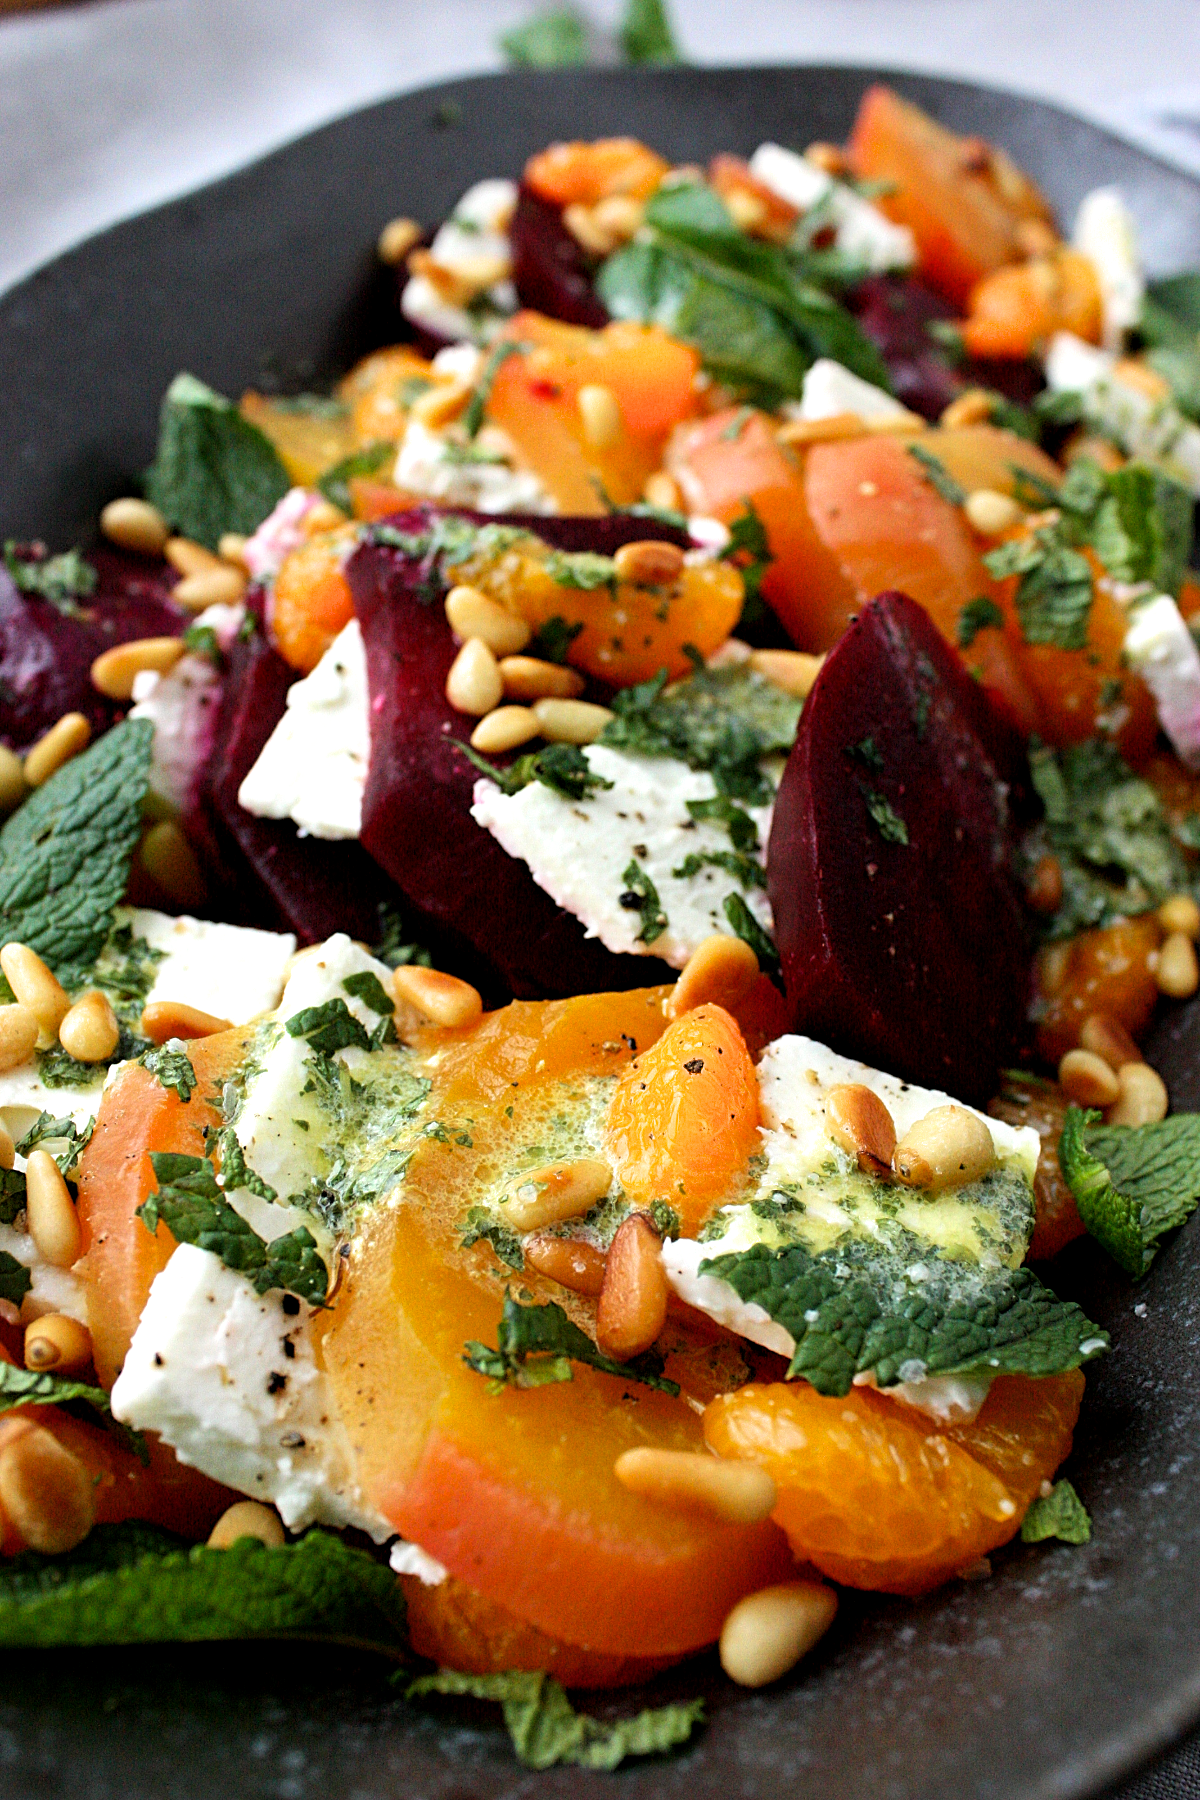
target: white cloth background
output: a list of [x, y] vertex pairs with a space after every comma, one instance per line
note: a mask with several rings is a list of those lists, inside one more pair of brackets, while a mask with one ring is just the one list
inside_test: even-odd
[[[317, 124], [386, 95], [455, 75], [499, 68], [496, 35], [531, 12], [535, 0], [166, 0], [96, 0], [91, 4], [0, 18], [0, 291], [66, 246], [114, 221], [209, 180]], [[1200, 171], [1200, 87], [1178, 86], [1181, 72], [1200, 66], [1200, 4], [1195, 0], [740, 0], [675, 0], [675, 13], [688, 58], [697, 62], [873, 62], [980, 79], [1066, 103]], [[584, 0], [599, 24], [612, 24], [621, 0]]]

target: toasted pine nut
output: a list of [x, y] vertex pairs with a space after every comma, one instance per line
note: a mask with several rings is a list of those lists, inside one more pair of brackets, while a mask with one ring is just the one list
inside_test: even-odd
[[677, 1451], [652, 1447], [640, 1447], [627, 1450], [616, 1459], [613, 1470], [619, 1482], [632, 1492], [676, 1508], [700, 1512], [730, 1523], [752, 1525], [769, 1517], [777, 1501], [776, 1483], [766, 1469], [754, 1462], [726, 1460], [701, 1452]]
[[1063, 898], [1063, 876], [1061, 864], [1055, 855], [1047, 853], [1039, 858], [1033, 870], [1026, 892], [1026, 900], [1031, 909], [1043, 916], [1051, 916], [1058, 908]]
[[461, 1028], [475, 1023], [482, 1013], [482, 1000], [477, 990], [465, 981], [440, 971], [413, 964], [400, 966], [392, 972], [392, 988], [396, 998], [411, 1005], [426, 1019], [439, 1026], [447, 1028]]
[[804, 158], [828, 175], [837, 178], [846, 174], [847, 166], [845, 154], [839, 147], [831, 143], [817, 140], [810, 144], [804, 151]]
[[1145, 363], [1134, 357], [1124, 357], [1118, 361], [1112, 371], [1112, 377], [1119, 384], [1133, 388], [1152, 401], [1159, 402], [1169, 399], [1171, 394], [1170, 386], [1165, 377]]
[[613, 233], [598, 222], [591, 207], [575, 202], [565, 208], [562, 215], [562, 223], [583, 249], [596, 256], [607, 256], [616, 246], [617, 241]]
[[1022, 515], [1022, 509], [1012, 497], [997, 490], [982, 488], [969, 493], [963, 505], [963, 510], [969, 523], [976, 532], [985, 536], [998, 536], [1015, 524]]
[[501, 1203], [506, 1217], [517, 1231], [533, 1230], [581, 1216], [608, 1193], [612, 1183], [612, 1167], [603, 1158], [587, 1157], [557, 1162], [521, 1174], [512, 1191]]
[[720, 1660], [725, 1673], [739, 1685], [753, 1688], [765, 1686], [783, 1676], [812, 1649], [832, 1624], [838, 1605], [836, 1591], [820, 1583], [799, 1581], [766, 1588], [741, 1600], [726, 1617], [720, 1640]]
[[902, 412], [881, 414], [868, 417], [863, 421], [867, 435], [896, 435], [909, 436], [924, 432], [930, 428], [928, 422], [922, 415], [907, 411]]
[[377, 241], [377, 253], [381, 262], [393, 266], [401, 264], [409, 253], [419, 242], [423, 234], [422, 227], [413, 219], [402, 216], [392, 219], [384, 226]]
[[171, 820], [164, 820], [153, 826], [146, 833], [139, 848], [139, 859], [146, 872], [169, 900], [186, 910], [202, 908], [206, 897], [206, 885], [194, 852], [180, 826]]
[[84, 995], [70, 1007], [59, 1028], [59, 1040], [64, 1050], [77, 1061], [90, 1064], [107, 1061], [116, 1050], [120, 1035], [120, 1026], [108, 998], [97, 989]]
[[615, 553], [614, 563], [618, 581], [644, 587], [664, 587], [673, 585], [679, 578], [684, 566], [684, 552], [676, 545], [665, 541], [641, 540], [621, 546]]
[[1141, 1051], [1123, 1024], [1112, 1015], [1104, 1012], [1095, 1012], [1085, 1017], [1080, 1035], [1081, 1046], [1103, 1058], [1116, 1073], [1127, 1063], [1140, 1063], [1144, 1060]]
[[93, 686], [108, 698], [127, 701], [132, 696], [135, 676], [146, 671], [165, 673], [186, 653], [183, 639], [178, 637], [160, 637], [129, 641], [116, 646], [97, 657], [92, 664], [90, 673]]
[[486, 754], [499, 754], [518, 747], [539, 735], [539, 725], [531, 709], [516, 705], [506, 706], [502, 705], [483, 717], [475, 728], [469, 740], [472, 747]]
[[644, 220], [644, 204], [628, 194], [612, 194], [598, 201], [592, 209], [592, 216], [598, 228], [616, 235], [621, 241], [626, 241], [634, 235]]
[[741, 187], [733, 187], [721, 197], [739, 230], [751, 234], [765, 223], [768, 211], [766, 203], [762, 196]]
[[206, 1037], [232, 1028], [231, 1021], [178, 1002], [161, 1000], [148, 1003], [141, 1014], [140, 1027], [142, 1034], [158, 1046], [173, 1038], [188, 1040]]
[[685, 964], [664, 1007], [665, 1016], [672, 1021], [703, 1004], [714, 1003], [730, 1009], [753, 988], [759, 972], [758, 960], [752, 948], [741, 939], [717, 932], [703, 940]]
[[470, 402], [474, 389], [470, 383], [457, 381], [439, 383], [419, 395], [410, 408], [410, 416], [431, 430], [437, 431], [461, 416]]
[[219, 537], [218, 552], [221, 562], [231, 564], [245, 573], [249, 573], [244, 560], [245, 548], [249, 540], [241, 533], [226, 532]]
[[858, 1166], [863, 1172], [881, 1176], [891, 1173], [892, 1158], [896, 1148], [896, 1133], [893, 1119], [885, 1103], [872, 1089], [861, 1083], [837, 1084], [827, 1092], [825, 1110], [828, 1133], [838, 1146], [856, 1159]]
[[1067, 940], [1043, 945], [1036, 958], [1037, 980], [1038, 986], [1043, 994], [1052, 995], [1060, 991], [1066, 980], [1072, 960], [1072, 946]]
[[0, 948], [0, 966], [19, 1004], [35, 1015], [44, 1049], [50, 1047], [57, 1037], [59, 1028], [71, 1005], [68, 995], [41, 957], [28, 946], [11, 941]]
[[1167, 1114], [1169, 1099], [1166, 1087], [1158, 1073], [1144, 1062], [1125, 1064], [1117, 1073], [1121, 1097], [1106, 1115], [1108, 1123], [1135, 1125], [1161, 1121]]
[[824, 656], [779, 649], [752, 651], [748, 660], [750, 668], [778, 687], [797, 697], [806, 698], [816, 680], [824, 661]]
[[15, 1145], [11, 1134], [5, 1124], [0, 1119], [0, 1169], [10, 1170], [14, 1167], [15, 1159]]
[[1192, 940], [1200, 939], [1200, 907], [1189, 894], [1177, 894], [1168, 898], [1158, 909], [1158, 921], [1167, 934], [1180, 932]]
[[543, 698], [537, 701], [533, 707], [540, 731], [548, 741], [585, 745], [592, 743], [599, 737], [614, 715], [608, 708], [576, 699]]
[[662, 1260], [660, 1239], [643, 1213], [633, 1213], [622, 1222], [609, 1247], [596, 1317], [597, 1341], [604, 1353], [621, 1361], [645, 1352], [659, 1336], [665, 1324], [669, 1287]]
[[21, 759], [7, 746], [0, 745], [0, 817], [11, 813], [24, 799], [29, 791]]
[[100, 515], [100, 529], [109, 540], [124, 549], [148, 555], [160, 555], [170, 535], [168, 523], [156, 507], [139, 498], [125, 497], [114, 500], [104, 507]]
[[1104, 1058], [1088, 1049], [1078, 1048], [1067, 1052], [1060, 1061], [1057, 1080], [1070, 1100], [1079, 1106], [1103, 1108], [1115, 1104], [1119, 1097], [1120, 1091], [1117, 1075]]
[[308, 537], [336, 529], [347, 522], [347, 515], [330, 500], [323, 498], [310, 508], [302, 522], [302, 529]]
[[37, 1045], [39, 1030], [37, 1017], [30, 1009], [19, 1004], [0, 1004], [0, 1074], [21, 1066], [32, 1058]]
[[523, 619], [475, 587], [461, 583], [450, 590], [445, 599], [446, 617], [455, 635], [464, 640], [475, 638], [481, 639], [496, 657], [507, 656], [524, 649], [532, 636], [530, 628]]
[[468, 638], [459, 651], [447, 675], [445, 689], [446, 699], [457, 711], [480, 717], [492, 711], [501, 700], [503, 689], [501, 676], [494, 654], [480, 637]]
[[1200, 966], [1192, 939], [1181, 931], [1175, 931], [1168, 935], [1161, 947], [1155, 973], [1155, 981], [1160, 992], [1169, 997], [1179, 999], [1191, 997], [1200, 985]]
[[683, 498], [679, 486], [672, 476], [665, 471], [659, 470], [648, 477], [643, 490], [643, 497], [647, 504], [663, 511], [683, 511]]
[[829, 442], [858, 438], [868, 434], [868, 423], [856, 412], [846, 412], [826, 416], [815, 420], [785, 420], [777, 427], [776, 434], [780, 443], [799, 448]]
[[81, 1247], [81, 1230], [74, 1206], [64, 1178], [54, 1160], [46, 1150], [38, 1147], [30, 1152], [26, 1166], [26, 1209], [28, 1229], [42, 1258], [57, 1267], [68, 1268], [79, 1258]]
[[947, 1105], [932, 1109], [914, 1124], [897, 1145], [893, 1157], [893, 1167], [899, 1180], [907, 1185], [936, 1191], [977, 1180], [991, 1168], [995, 1160], [995, 1148], [988, 1126], [972, 1112], [962, 1106]]
[[90, 741], [91, 728], [84, 714], [71, 712], [62, 716], [33, 746], [25, 755], [23, 767], [24, 778], [30, 787], [40, 787], [67, 762], [84, 750]]
[[547, 698], [574, 699], [583, 692], [586, 684], [581, 674], [573, 668], [532, 657], [520, 655], [505, 655], [498, 665], [506, 698], [522, 702], [530, 702]]
[[245, 571], [218, 560], [213, 567], [181, 579], [171, 591], [171, 598], [179, 605], [192, 612], [200, 612], [215, 604], [235, 604], [244, 597], [248, 583]]
[[185, 578], [222, 568], [221, 559], [199, 542], [180, 536], [168, 538], [163, 552], [168, 562], [180, 576]]
[[91, 1470], [47, 1429], [30, 1423], [26, 1430], [8, 1437], [0, 1451], [0, 1508], [28, 1547], [46, 1554], [61, 1554], [75, 1547], [88, 1533], [94, 1521], [94, 1482]]
[[286, 1539], [279, 1515], [271, 1508], [253, 1500], [244, 1500], [231, 1505], [220, 1517], [213, 1528], [207, 1541], [207, 1548], [227, 1549], [242, 1538], [253, 1538], [270, 1547], [280, 1547]]
[[966, 390], [947, 406], [940, 417], [939, 423], [948, 430], [981, 424], [990, 419], [992, 403], [987, 393], [980, 388], [971, 388]]
[[585, 443], [593, 451], [602, 452], [612, 448], [620, 440], [623, 430], [623, 422], [619, 404], [611, 389], [601, 384], [585, 384], [578, 389], [577, 402]]
[[526, 1239], [522, 1247], [526, 1265], [541, 1274], [574, 1292], [590, 1296], [598, 1296], [602, 1288], [605, 1264], [604, 1254], [590, 1243], [547, 1234]]
[[87, 1328], [77, 1320], [65, 1314], [45, 1314], [32, 1322], [26, 1329], [24, 1337], [24, 1357], [26, 1369], [35, 1370], [55, 1369], [62, 1373], [71, 1373], [88, 1367], [92, 1360], [93, 1349], [91, 1335]]

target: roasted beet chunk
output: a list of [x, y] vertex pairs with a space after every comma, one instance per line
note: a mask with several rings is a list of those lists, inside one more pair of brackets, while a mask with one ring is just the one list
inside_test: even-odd
[[863, 330], [885, 358], [897, 398], [927, 418], [935, 420], [964, 388], [977, 386], [996, 391], [1015, 403], [1026, 404], [1043, 384], [1035, 364], [1025, 361], [959, 361], [937, 334], [938, 326], [954, 321], [955, 310], [943, 297], [913, 277], [880, 275], [869, 277], [856, 288], [849, 302]]
[[830, 654], [808, 699], [778, 795], [768, 849], [768, 886], [795, 1028], [911, 1080], [981, 1103], [994, 1091], [995, 1072], [1014, 1056], [1023, 1033], [1030, 965], [1021, 906], [1010, 872], [1013, 800], [1023, 787], [1023, 754], [920, 607], [894, 592], [873, 600]]
[[514, 283], [523, 306], [568, 323], [598, 329], [608, 322], [608, 313], [593, 289], [590, 261], [563, 223], [561, 210], [522, 184], [510, 228]]

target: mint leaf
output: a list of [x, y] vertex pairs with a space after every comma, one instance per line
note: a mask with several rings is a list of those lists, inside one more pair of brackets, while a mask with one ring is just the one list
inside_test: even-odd
[[686, 808], [691, 818], [697, 821], [716, 821], [726, 825], [734, 848], [745, 853], [760, 848], [757, 827], [751, 815], [724, 795], [718, 795], [710, 799], [686, 802]]
[[498, 768], [466, 743], [458, 742], [457, 747], [477, 770], [496, 783], [502, 793], [512, 796], [535, 780], [565, 798], [577, 801], [587, 798], [594, 792], [612, 788], [613, 783], [592, 770], [582, 749], [574, 745], [556, 743], [517, 759], [505, 769]]
[[377, 1650], [400, 1660], [405, 1654], [403, 1599], [397, 1581], [385, 1564], [327, 1532], [315, 1529], [296, 1542], [273, 1548], [247, 1537], [224, 1550], [185, 1546], [168, 1533], [140, 1524], [98, 1525], [76, 1550], [57, 1557], [28, 1553], [6, 1560], [0, 1570], [0, 1643], [6, 1647], [184, 1642], [262, 1638], [317, 1638]]
[[173, 1089], [182, 1103], [188, 1103], [198, 1084], [193, 1067], [185, 1051], [164, 1045], [145, 1052], [139, 1059], [164, 1089]]
[[25, 1209], [26, 1201], [26, 1187], [24, 1171], [12, 1170], [0, 1170], [0, 1224], [11, 1225], [19, 1213]]
[[781, 993], [785, 991], [780, 958], [776, 945], [751, 911], [741, 894], [731, 893], [722, 900], [724, 914], [735, 935], [749, 945], [758, 959], [760, 970], [767, 975]]
[[540, 15], [500, 36], [499, 47], [512, 66], [542, 69], [584, 66], [589, 60], [589, 37], [584, 21], [574, 9], [563, 8]]
[[980, 595], [967, 602], [960, 611], [956, 625], [956, 639], [960, 648], [969, 648], [981, 630], [992, 628], [1003, 628], [1004, 616], [1000, 608], [990, 597]]
[[1108, 572], [1119, 580], [1132, 583], [1149, 581], [1156, 591], [1177, 595], [1191, 550], [1194, 505], [1189, 491], [1157, 470], [1133, 462], [1105, 477], [1106, 489], [1090, 528], [1090, 541]]
[[490, 352], [463, 416], [462, 422], [468, 440], [476, 437], [483, 423], [487, 406], [497, 374], [507, 359], [514, 354], [526, 354], [531, 346], [517, 341], [506, 339], [497, 344]]
[[554, 615], [535, 633], [529, 647], [528, 654], [538, 659], [562, 665], [567, 662], [571, 644], [584, 628], [582, 620], [569, 625], [562, 615]]
[[28, 559], [18, 556], [18, 546], [10, 539], [3, 546], [4, 564], [18, 590], [45, 599], [66, 617], [79, 617], [83, 613], [76, 601], [90, 596], [96, 588], [98, 577], [95, 569], [74, 549], [51, 557], [44, 555], [44, 546], [37, 547], [43, 554]]
[[665, 0], [627, 0], [619, 31], [619, 41], [626, 61], [631, 64], [661, 66], [678, 64], [685, 60], [677, 43]]
[[1050, 1494], [1035, 1498], [1026, 1514], [1021, 1527], [1021, 1542], [1034, 1543], [1054, 1538], [1073, 1545], [1088, 1543], [1091, 1538], [1091, 1520], [1071, 1483], [1064, 1479], [1055, 1483]]
[[703, 668], [668, 687], [665, 669], [650, 680], [619, 691], [611, 701], [614, 717], [605, 727], [598, 741], [604, 746], [643, 755], [669, 757], [711, 772], [720, 794], [752, 804], [767, 804], [773, 793], [759, 766], [764, 755], [790, 751], [804, 703], [742, 665], [712, 670]]
[[750, 499], [743, 501], [743, 511], [729, 525], [729, 542], [721, 553], [721, 560], [732, 562], [742, 575], [744, 592], [743, 606], [736, 629], [740, 631], [763, 621], [768, 617], [768, 609], [761, 592], [763, 579], [773, 560], [765, 528], [759, 514]]
[[344, 990], [381, 1016], [392, 1015], [395, 1010], [395, 1004], [384, 988], [378, 977], [371, 971], [362, 971], [346, 977], [342, 983]]
[[125, 890], [129, 864], [141, 831], [141, 807], [148, 779], [154, 728], [150, 720], [126, 720], [112, 728], [81, 754], [67, 762], [20, 806], [0, 831], [0, 942], [19, 941], [36, 950], [68, 990], [84, 983], [110, 935], [114, 910]]
[[380, 941], [372, 947], [371, 954], [392, 968], [412, 964], [432, 966], [431, 952], [416, 942], [407, 941], [403, 918], [398, 909], [387, 900], [378, 905]]
[[940, 460], [918, 443], [907, 444], [908, 452], [920, 466], [925, 479], [943, 499], [955, 506], [962, 507], [967, 497], [966, 490], [953, 478]]
[[909, 841], [907, 826], [882, 793], [859, 780], [858, 785], [868, 812], [882, 839], [886, 842], [907, 847]]
[[843, 1242], [816, 1257], [797, 1244], [774, 1252], [761, 1243], [743, 1252], [721, 1254], [700, 1264], [700, 1272], [726, 1281], [743, 1301], [759, 1305], [789, 1332], [795, 1345], [787, 1377], [803, 1376], [823, 1395], [847, 1394], [856, 1374], [873, 1373], [881, 1388], [927, 1375], [1021, 1373], [1041, 1376], [1077, 1367], [1107, 1346], [1108, 1339], [1073, 1302], [1059, 1301], [1028, 1269], [984, 1271], [927, 1254], [922, 1265], [927, 1278], [919, 1281], [867, 1244]]
[[290, 1036], [304, 1038], [318, 1054], [331, 1057], [339, 1050], [346, 1047], [371, 1048], [370, 1035], [341, 998], [334, 998], [320, 1005], [304, 1009], [286, 1021], [285, 1028]]
[[215, 551], [224, 532], [250, 536], [289, 490], [291, 479], [273, 446], [261, 431], [242, 418], [235, 406], [191, 375], [183, 372], [175, 377], [162, 402], [157, 456], [146, 477], [146, 496], [179, 531]]
[[395, 464], [398, 446], [391, 441], [374, 443], [352, 453], [324, 472], [316, 481], [317, 488], [331, 503], [349, 515], [353, 515], [353, 500], [349, 486], [350, 480], [356, 477], [372, 476]]
[[580, 1362], [621, 1379], [635, 1382], [674, 1395], [679, 1393], [679, 1385], [660, 1376], [660, 1361], [650, 1354], [625, 1364], [604, 1356], [588, 1336], [572, 1322], [558, 1304], [522, 1305], [507, 1291], [497, 1334], [497, 1349], [470, 1340], [464, 1346], [464, 1360], [474, 1371], [500, 1383], [524, 1388], [572, 1380], [571, 1362]]
[[1136, 1126], [1099, 1125], [1100, 1113], [1071, 1106], [1066, 1112], [1059, 1147], [1059, 1161], [1088, 1231], [1131, 1276], [1140, 1277], [1152, 1263], [1162, 1235], [1185, 1222], [1200, 1201], [1200, 1114], [1179, 1114], [1155, 1123]]
[[751, 856], [734, 851], [708, 851], [690, 854], [671, 872], [676, 879], [690, 879], [706, 867], [718, 867], [738, 880], [743, 889], [766, 888], [766, 871], [762, 864]]
[[636, 939], [649, 945], [656, 941], [668, 927], [668, 917], [663, 909], [656, 887], [646, 872], [641, 868], [636, 859], [631, 859], [621, 877], [625, 886], [618, 899], [621, 908], [640, 913], [641, 928]]
[[90, 1140], [95, 1127], [95, 1119], [90, 1119], [83, 1129], [78, 1129], [72, 1117], [54, 1118], [44, 1110], [14, 1146], [17, 1153], [26, 1158], [34, 1148], [48, 1144], [60, 1143], [65, 1146], [54, 1158], [64, 1176], [70, 1173]]
[[47, 1371], [38, 1372], [0, 1363], [0, 1414], [12, 1408], [29, 1404], [66, 1406], [73, 1403], [85, 1406], [136, 1455], [143, 1466], [148, 1465], [148, 1451], [142, 1435], [112, 1418], [109, 1394], [101, 1388]]
[[615, 561], [613, 557], [590, 551], [565, 552], [552, 550], [545, 562], [546, 571], [555, 584], [564, 588], [583, 591], [595, 591], [604, 587], [615, 587], [617, 578]]
[[227, 1267], [244, 1273], [260, 1295], [275, 1289], [288, 1291], [313, 1304], [323, 1301], [328, 1285], [328, 1274], [311, 1233], [303, 1226], [266, 1243], [227, 1201], [207, 1160], [173, 1153], [150, 1152], [158, 1188], [135, 1212], [153, 1234], [161, 1218], [177, 1241], [194, 1244], [217, 1255]]
[[224, 1192], [245, 1190], [268, 1202], [277, 1200], [277, 1192], [247, 1162], [234, 1125], [230, 1125], [218, 1134], [213, 1147], [220, 1157], [221, 1185]]
[[0, 1250], [0, 1296], [18, 1307], [33, 1284], [29, 1270], [8, 1252]]
[[499, 1674], [473, 1675], [440, 1668], [436, 1673], [418, 1678], [407, 1686], [406, 1694], [411, 1700], [431, 1694], [463, 1696], [500, 1703], [517, 1758], [528, 1767], [542, 1769], [565, 1763], [601, 1770], [614, 1770], [626, 1757], [661, 1754], [687, 1741], [697, 1725], [704, 1721], [704, 1703], [701, 1699], [645, 1710], [626, 1720], [602, 1721], [574, 1709], [561, 1685], [543, 1672], [507, 1671]]
[[505, 1225], [491, 1218], [484, 1208], [476, 1206], [469, 1209], [466, 1219], [466, 1231], [460, 1246], [466, 1250], [481, 1240], [491, 1243], [498, 1259], [520, 1273], [524, 1268], [524, 1256], [519, 1236]]

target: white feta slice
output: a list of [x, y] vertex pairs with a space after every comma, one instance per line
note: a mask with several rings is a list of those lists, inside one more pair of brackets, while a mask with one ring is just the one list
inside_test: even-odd
[[0, 1118], [14, 1140], [20, 1140], [43, 1111], [57, 1118], [70, 1117], [81, 1130], [98, 1112], [107, 1069], [101, 1064], [90, 1084], [82, 1087], [54, 1087], [46, 1085], [40, 1078], [37, 1058], [0, 1074]]
[[409, 420], [396, 461], [393, 478], [397, 486], [414, 493], [488, 513], [521, 512], [548, 513], [555, 508], [537, 474], [514, 466], [494, 427], [486, 427], [469, 446], [432, 431], [418, 419]]
[[852, 412], [866, 420], [908, 416], [908, 409], [884, 390], [856, 375], [831, 358], [819, 358], [808, 371], [804, 379], [799, 405], [792, 408], [793, 416], [803, 420], [819, 420]]
[[174, 917], [149, 908], [122, 909], [117, 922], [127, 921], [135, 934], [163, 953], [164, 960], [157, 965], [147, 1001], [169, 1000], [197, 1008], [240, 1025], [277, 1006], [297, 940], [293, 934], [205, 921], [186, 915]]
[[42, 1256], [29, 1233], [13, 1225], [0, 1224], [0, 1252], [6, 1253], [30, 1271], [31, 1286], [20, 1304], [20, 1315], [24, 1324], [49, 1313], [64, 1313], [87, 1325], [88, 1313], [86, 1291], [82, 1277], [72, 1269], [65, 1269], [47, 1262]]
[[257, 817], [294, 820], [302, 834], [327, 839], [358, 838], [369, 755], [369, 705], [366, 656], [357, 619], [346, 625], [309, 675], [294, 683], [288, 691], [285, 711], [239, 788], [238, 804]]
[[910, 230], [889, 220], [883, 212], [848, 185], [835, 180], [803, 156], [770, 142], [762, 144], [750, 158], [749, 167], [754, 177], [803, 215], [819, 204], [827, 205], [838, 249], [866, 265], [873, 273], [911, 267], [916, 261], [916, 243]]
[[[222, 695], [222, 674], [206, 654], [187, 652], [165, 675], [146, 670], [135, 676], [129, 717], [149, 719], [155, 728], [149, 782], [151, 789], [179, 813], [186, 806], [194, 780], [208, 755]], [[195, 625], [212, 629], [222, 650], [228, 649], [246, 614], [241, 604], [210, 606], [196, 618]]]
[[112, 1396], [113, 1416], [134, 1428], [158, 1432], [183, 1462], [252, 1497], [275, 1505], [287, 1527], [296, 1531], [312, 1524], [359, 1528], [381, 1543], [393, 1535], [394, 1527], [371, 1507], [354, 1480], [351, 1452], [328, 1379], [316, 1361], [309, 1327], [314, 1310], [275, 1292], [260, 1297], [245, 1276], [228, 1268], [212, 1252], [181, 1244], [155, 1280]]
[[1160, 594], [1135, 606], [1123, 644], [1124, 660], [1141, 677], [1153, 695], [1160, 723], [1180, 759], [1191, 769], [1200, 770], [1200, 650], [1174, 599]]
[[1130, 456], [1156, 463], [1200, 498], [1200, 429], [1188, 421], [1169, 398], [1154, 398], [1125, 378], [1117, 357], [1063, 331], [1052, 338], [1045, 361], [1046, 382], [1054, 392], [1080, 392], [1087, 416], [1101, 429], [1112, 436]]
[[1139, 257], [1135, 221], [1118, 188], [1104, 187], [1091, 191], [1080, 204], [1073, 232], [1073, 246], [1092, 262], [1100, 286], [1103, 312], [1103, 343], [1108, 350], [1119, 351], [1127, 335], [1140, 321], [1146, 285]]
[[436, 1586], [444, 1582], [448, 1576], [447, 1568], [416, 1544], [403, 1540], [398, 1540], [391, 1548], [389, 1555], [389, 1566], [396, 1574], [414, 1576], [426, 1586]]
[[[582, 751], [592, 771], [613, 784], [577, 802], [535, 781], [508, 797], [486, 778], [475, 785], [472, 817], [493, 835], [509, 855], [525, 862], [537, 884], [615, 954], [649, 954], [681, 968], [706, 936], [732, 932], [722, 907], [730, 891], [743, 892], [736, 878], [720, 866], [707, 865], [687, 878], [673, 873], [691, 854], [730, 852], [728, 829], [716, 821], [692, 820], [686, 802], [712, 799], [717, 791], [712, 775], [668, 758], [649, 758], [594, 745]], [[650, 945], [639, 940], [643, 922], [635, 906], [622, 904], [622, 895], [630, 892], [625, 876], [631, 861], [652, 881], [669, 923]], [[771, 913], [764, 889], [755, 887], [742, 896], [765, 931], [771, 930]], [[764, 845], [769, 832], [771, 807], [747, 807]]]
[[325, 502], [319, 491], [296, 486], [290, 489], [248, 540], [242, 551], [242, 559], [254, 580], [265, 583], [273, 580], [286, 556], [306, 539], [305, 522], [312, 511]]

